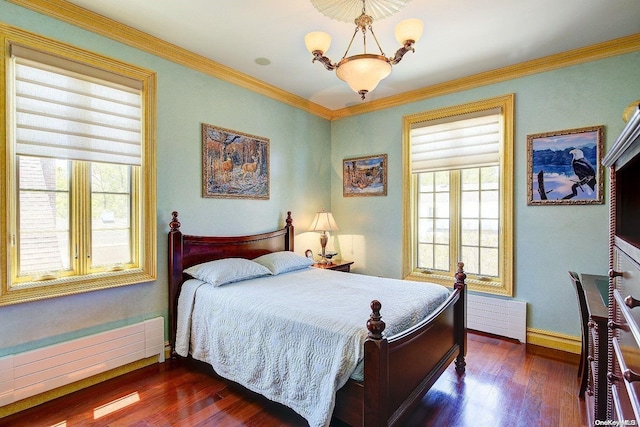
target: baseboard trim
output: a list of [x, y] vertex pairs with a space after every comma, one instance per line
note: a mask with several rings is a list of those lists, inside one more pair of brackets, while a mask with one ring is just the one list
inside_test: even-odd
[[527, 328], [527, 344], [531, 344], [537, 346], [574, 354], [580, 354], [582, 342], [580, 337], [532, 328]]

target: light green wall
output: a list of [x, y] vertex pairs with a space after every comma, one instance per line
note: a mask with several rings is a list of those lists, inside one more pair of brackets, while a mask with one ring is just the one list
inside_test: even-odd
[[[574, 335], [580, 335], [576, 297], [568, 279], [567, 270], [605, 275], [608, 268], [608, 179], [605, 180], [605, 204], [581, 206], [527, 206], [527, 185], [526, 136], [530, 134], [605, 124], [605, 147], [610, 147], [624, 126], [621, 115], [627, 105], [640, 97], [640, 80], [636, 77], [640, 64], [640, 53], [636, 52], [430, 99], [378, 112], [343, 119], [332, 123], [332, 210], [342, 233], [338, 240], [344, 257], [355, 260], [353, 271], [398, 278], [402, 276], [402, 201], [401, 128], [402, 116], [515, 92], [515, 188], [514, 209], [515, 239], [515, 299], [528, 301], [528, 327]], [[386, 197], [343, 198], [341, 184], [341, 166], [343, 158], [385, 153], [389, 156], [388, 193]]]
[[[157, 73], [157, 166], [158, 278], [155, 282], [28, 303], [0, 307], [0, 356], [34, 348], [161, 315], [167, 316], [167, 233], [172, 210], [179, 211], [183, 232], [193, 234], [240, 234], [267, 231], [283, 225], [287, 209], [292, 211], [297, 230], [296, 251], [305, 252], [310, 233], [303, 233], [316, 210], [330, 207], [330, 122], [301, 110], [94, 34], [3, 1], [0, 5], [0, 21], [7, 24], [153, 70]], [[270, 139], [270, 200], [205, 199], [201, 197], [201, 123], [207, 123]]]
[[[575, 297], [567, 278], [566, 270], [603, 274], [607, 268], [607, 206], [574, 206], [530, 207], [526, 205], [526, 134], [604, 124], [607, 148], [624, 126], [620, 118], [623, 108], [640, 95], [640, 81], [635, 78], [640, 61], [638, 52], [404, 105], [400, 107], [338, 120], [333, 123], [260, 95], [0, 0], [0, 21], [156, 71], [158, 75], [157, 167], [158, 278], [156, 282], [4, 307], [0, 307], [0, 356], [167, 314], [166, 234], [171, 211], [179, 210], [183, 232], [194, 234], [230, 234], [266, 231], [283, 222], [284, 210], [292, 210], [297, 227], [296, 250], [318, 249], [317, 236], [303, 231], [315, 211], [324, 208], [332, 210], [340, 227], [336, 245], [343, 258], [355, 260], [354, 272], [400, 278], [401, 274], [401, 190], [401, 119], [404, 115], [515, 92], [515, 298], [529, 302], [529, 327], [579, 336]], [[201, 198], [201, 142], [200, 125], [204, 122], [271, 139], [271, 197], [268, 201], [212, 199]], [[388, 193], [386, 197], [342, 198], [342, 158], [382, 153], [389, 154]]]

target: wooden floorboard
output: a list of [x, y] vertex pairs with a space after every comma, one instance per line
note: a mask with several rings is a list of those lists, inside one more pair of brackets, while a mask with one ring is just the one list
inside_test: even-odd
[[[238, 426], [259, 427], [306, 426], [306, 421], [291, 410], [214, 375], [209, 369], [182, 361], [169, 360], [164, 363], [150, 366], [1, 419], [0, 426], [61, 426], [116, 426], [152, 427]], [[467, 372], [460, 378], [452, 365], [422, 400], [406, 422], [406, 426], [453, 426], [457, 427], [508, 426], [581, 426], [586, 424], [585, 403], [578, 399], [577, 363], [526, 351], [526, 346], [515, 341], [471, 332], [468, 337]], [[335, 420], [331, 426], [342, 427], [342, 423]]]

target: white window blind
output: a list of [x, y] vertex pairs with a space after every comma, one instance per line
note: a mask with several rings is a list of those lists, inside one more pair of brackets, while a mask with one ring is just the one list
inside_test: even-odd
[[499, 164], [500, 146], [502, 135], [502, 119], [499, 111], [491, 110], [479, 116], [453, 118], [453, 120], [416, 123], [411, 130], [411, 173], [416, 173], [487, 166]]
[[14, 67], [15, 124], [16, 154], [21, 155], [133, 165], [141, 165], [142, 117], [141, 100], [141, 89], [134, 84], [128, 85], [127, 79], [114, 74], [112, 79], [106, 80], [110, 73], [100, 69], [87, 76], [74, 71], [74, 65], [71, 61], [13, 46], [12, 59]]

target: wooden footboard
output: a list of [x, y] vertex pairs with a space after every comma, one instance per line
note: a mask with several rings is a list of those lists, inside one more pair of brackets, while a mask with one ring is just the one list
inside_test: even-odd
[[385, 326], [380, 314], [381, 305], [377, 300], [371, 303], [372, 313], [367, 325], [369, 336], [365, 343], [364, 383], [349, 381], [337, 394], [334, 416], [352, 425], [375, 426], [397, 425], [403, 420], [451, 363], [455, 360], [457, 373], [462, 374], [465, 370], [466, 338], [466, 287], [464, 281], [466, 277], [463, 271], [463, 263], [459, 263], [453, 292], [438, 310], [411, 329], [388, 338], [381, 336]]

